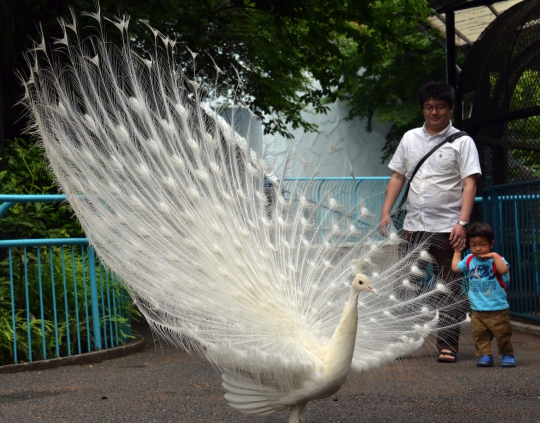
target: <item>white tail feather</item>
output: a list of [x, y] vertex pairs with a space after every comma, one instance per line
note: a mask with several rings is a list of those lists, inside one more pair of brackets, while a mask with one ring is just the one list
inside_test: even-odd
[[[280, 403], [280, 394], [301, 403], [336, 390], [344, 380], [341, 374], [333, 375], [326, 391], [312, 381], [332, 359], [327, 350], [342, 319], [343, 303], [351, 304], [351, 260], [357, 261], [378, 295], [364, 294], [358, 303], [352, 367], [358, 370], [373, 368], [419, 348], [438, 324], [440, 297], [448, 294], [448, 288], [440, 283], [434, 287], [413, 282], [428, 274], [418, 263], [431, 261], [423, 243], [400, 256], [400, 238], [395, 234], [383, 239], [374, 225], [376, 211], [365, 204], [382, 191], [367, 181], [360, 187], [358, 205], [349, 210], [335, 198], [332, 186], [316, 199], [311, 195], [311, 185], [268, 178], [269, 162], [258, 158], [249, 147], [249, 134], [243, 139], [235, 130], [234, 107], [230, 125], [205, 101], [199, 82], [186, 79], [175, 61], [176, 43], [152, 30], [162, 40], [152, 57], [141, 57], [132, 51], [126, 34], [123, 45], [116, 52], [103, 38], [91, 38], [96, 55], [88, 61], [88, 47], [65, 32], [62, 44], [70, 60], [59, 68], [44, 45], [28, 56], [34, 66], [46, 65], [26, 82], [28, 93], [25, 102], [30, 112], [33, 133], [42, 141], [52, 169], [97, 253], [124, 281], [142, 312], [160, 335], [204, 356], [222, 371], [227, 401], [246, 414], [268, 414], [289, 406]], [[113, 22], [118, 31], [127, 33], [128, 17]], [[321, 219], [331, 219], [330, 231], [321, 226]], [[103, 25], [99, 11], [87, 14]], [[77, 33], [76, 21], [68, 27]], [[352, 359], [342, 367], [348, 372]]]

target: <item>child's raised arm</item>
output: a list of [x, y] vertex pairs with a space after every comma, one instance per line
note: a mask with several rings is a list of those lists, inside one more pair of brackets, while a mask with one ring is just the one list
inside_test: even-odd
[[457, 265], [461, 260], [462, 258], [462, 250], [455, 249], [452, 261], [452, 266], [451, 264], [452, 271], [457, 272], [461, 272]]
[[494, 252], [491, 252], [490, 255], [491, 257], [494, 261], [496, 268], [500, 275], [506, 274], [508, 271], [508, 267], [507, 265], [500, 255]]

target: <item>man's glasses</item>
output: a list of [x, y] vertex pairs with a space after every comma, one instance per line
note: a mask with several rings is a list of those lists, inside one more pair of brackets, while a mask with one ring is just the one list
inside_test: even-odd
[[423, 110], [430, 113], [434, 111], [432, 110], [437, 110], [437, 112], [440, 112], [448, 108], [448, 107], [449, 106], [440, 104], [435, 107], [431, 106], [432, 105], [423, 106]]

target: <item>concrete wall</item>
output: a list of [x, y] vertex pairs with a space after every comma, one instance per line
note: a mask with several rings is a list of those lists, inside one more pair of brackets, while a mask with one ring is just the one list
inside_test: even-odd
[[[323, 165], [317, 170], [318, 176], [350, 176], [351, 165], [355, 176], [389, 176], [391, 173], [387, 166], [387, 162], [381, 165], [382, 148], [385, 142], [384, 138], [389, 128], [389, 124], [375, 124], [371, 134], [366, 131], [366, 121], [356, 118], [352, 120], [346, 120], [348, 113], [347, 106], [340, 102], [336, 102], [330, 106], [330, 111], [326, 114], [319, 114], [306, 111], [303, 115], [305, 120], [318, 126], [320, 133], [307, 133], [300, 129], [292, 130], [294, 141], [298, 142], [297, 155], [290, 166], [287, 176], [312, 176], [313, 168], [306, 168], [301, 165], [302, 161], [298, 159], [298, 155], [305, 161], [316, 163], [323, 161]], [[274, 169], [281, 169], [292, 141], [276, 134], [270, 148], [275, 164]], [[328, 155], [332, 146], [337, 150]]]

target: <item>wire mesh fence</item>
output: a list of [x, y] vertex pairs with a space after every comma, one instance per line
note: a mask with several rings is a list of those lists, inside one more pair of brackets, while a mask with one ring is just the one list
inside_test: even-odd
[[486, 28], [469, 52], [458, 82], [455, 122], [457, 127], [468, 132], [477, 143], [484, 178], [479, 179], [479, 194], [486, 187], [536, 179], [540, 174], [540, 2], [531, 1], [519, 3], [502, 14]]

